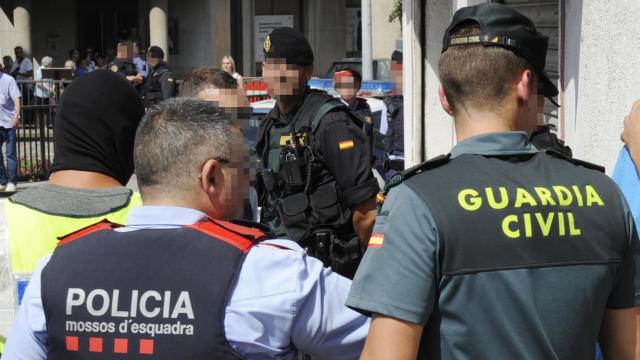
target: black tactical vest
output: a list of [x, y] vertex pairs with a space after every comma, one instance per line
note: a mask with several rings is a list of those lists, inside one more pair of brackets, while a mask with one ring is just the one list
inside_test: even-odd
[[[308, 250], [311, 255], [319, 259], [342, 275], [352, 279], [362, 256], [359, 239], [355, 233], [352, 220], [352, 211], [343, 201], [342, 191], [333, 175], [322, 162], [316, 149], [315, 134], [324, 115], [333, 111], [344, 111], [357, 123], [358, 121], [343, 103], [326, 94], [318, 92], [309, 92], [288, 122], [276, 122], [272, 116], [274, 110], [261, 124], [258, 135], [257, 152], [261, 156], [263, 169], [259, 176], [257, 189], [261, 206], [262, 222], [268, 225], [279, 236], [286, 236]], [[297, 143], [298, 152], [292, 151], [291, 143]]]
[[[266, 185], [259, 187], [259, 195], [265, 222], [279, 235], [286, 235], [294, 241], [300, 241], [312, 228], [326, 226], [338, 229], [342, 235], [353, 235], [351, 211], [341, 200], [341, 191], [334, 177], [315, 154], [315, 133], [324, 115], [332, 111], [343, 111], [352, 116], [344, 104], [330, 96], [319, 92], [313, 92], [307, 95], [294, 116], [286, 123], [276, 123], [270, 114], [261, 124], [258, 135], [257, 153], [261, 155], [263, 171], [261, 176]], [[286, 147], [287, 142], [291, 140], [291, 133], [298, 137], [302, 145], [306, 150], [305, 168], [302, 175], [305, 179], [305, 186], [297, 192], [286, 193], [285, 178], [282, 171], [284, 160], [283, 151]], [[270, 175], [272, 180], [267, 179]]]
[[[438, 241], [436, 283], [443, 287], [461, 276], [514, 270], [602, 264], [620, 268], [628, 245], [621, 197], [612, 181], [601, 173], [593, 170], [595, 166], [551, 152], [505, 156], [463, 155], [450, 160], [440, 158], [433, 164], [408, 170], [408, 178], [403, 182], [419, 195], [430, 208], [437, 226]], [[461, 308], [451, 309], [447, 303], [436, 303], [436, 309], [425, 329], [422, 347], [424, 358], [440, 358], [456, 352], [449, 348], [442, 350], [441, 329], [450, 329], [458, 325], [449, 322]], [[474, 303], [492, 303], [511, 300], [496, 299], [492, 289], [479, 286], [471, 278], [457, 291], [474, 294]], [[477, 324], [479, 328], [469, 329], [468, 333], [477, 333], [486, 328], [488, 324]], [[501, 338], [508, 329], [499, 328], [492, 336]], [[478, 354], [486, 354], [492, 351], [478, 344]], [[541, 284], [521, 284], [526, 290]], [[526, 314], [546, 309], [522, 309]], [[465, 339], [465, 345], [479, 339]]]
[[[164, 63], [158, 65], [148, 74], [145, 85], [144, 94], [144, 102], [146, 107], [151, 106], [163, 101], [162, 86], [162, 76], [166, 73], [172, 73], [173, 71], [170, 66]], [[172, 94], [173, 97], [176, 94]]]
[[225, 336], [224, 322], [226, 305], [246, 254], [255, 242], [265, 238], [263, 232], [227, 222], [212, 220], [177, 229], [143, 230], [124, 232], [114, 231], [110, 223], [101, 223], [80, 231], [62, 240], [42, 273], [42, 302], [47, 321], [48, 359], [138, 359], [150, 356], [155, 359], [240, 359], [239, 355], [231, 348]]
[[403, 96], [401, 95], [390, 97], [385, 97], [385, 104], [387, 107], [388, 114], [389, 130], [386, 149], [387, 153], [391, 153], [400, 154], [404, 153], [404, 119]]

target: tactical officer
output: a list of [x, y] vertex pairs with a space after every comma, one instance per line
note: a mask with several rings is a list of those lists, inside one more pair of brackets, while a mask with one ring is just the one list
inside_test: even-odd
[[109, 64], [108, 67], [111, 71], [118, 73], [124, 76], [135, 86], [141, 84], [143, 78], [138, 73], [137, 69], [133, 61], [133, 52], [134, 48], [133, 43], [129, 42], [118, 43], [117, 50], [116, 59]]
[[442, 359], [594, 359], [596, 341], [600, 341], [606, 359], [634, 358], [640, 332], [636, 324], [640, 311], [640, 245], [627, 204], [617, 187], [597, 166], [569, 158], [553, 150], [540, 151], [529, 143], [527, 134], [534, 130], [546, 97], [556, 96], [559, 92], [544, 71], [548, 38], [537, 31], [531, 19], [501, 4], [490, 3], [459, 9], [445, 32], [439, 67], [441, 105], [454, 118], [457, 142], [451, 153], [406, 170], [390, 181], [393, 186], [380, 211], [368, 249], [351, 289], [347, 305], [374, 315], [362, 359], [412, 359], [419, 358]]
[[391, 55], [390, 68], [390, 76], [395, 85], [394, 91], [392, 95], [385, 96], [384, 101], [386, 110], [380, 123], [386, 123], [386, 126], [381, 124], [381, 133], [387, 136], [385, 147], [385, 158], [383, 159], [385, 178], [387, 180], [398, 172], [404, 169], [404, 118], [403, 77], [402, 71], [403, 61], [403, 52], [395, 50]]
[[371, 162], [366, 139], [358, 124], [359, 120], [338, 100], [324, 93], [310, 90], [306, 85], [313, 72], [313, 53], [304, 35], [290, 28], [277, 28], [264, 41], [263, 75], [271, 93], [276, 98], [276, 106], [262, 123], [258, 133], [257, 154], [261, 157], [263, 169], [260, 175], [259, 194], [262, 207], [263, 221], [279, 234], [286, 234], [306, 247], [316, 256], [345, 276], [352, 276], [361, 256], [361, 246], [367, 243], [375, 218], [375, 197], [378, 187], [371, 171]]
[[[335, 73], [334, 78], [334, 87], [338, 93], [342, 102], [353, 112], [360, 121], [358, 124], [363, 130], [371, 147], [373, 143], [373, 122], [371, 110], [366, 99], [356, 96], [361, 87], [362, 77], [358, 71], [349, 67], [345, 67]], [[374, 161], [372, 153], [372, 161]]]
[[175, 96], [177, 93], [176, 78], [171, 67], [164, 62], [164, 52], [159, 46], [151, 46], [147, 52], [147, 61], [151, 70], [145, 80], [143, 94], [144, 103], [146, 108], [165, 100]]
[[231, 127], [222, 111], [211, 103], [190, 98], [173, 98], [151, 108], [142, 120], [136, 136], [134, 156], [138, 181], [145, 205], [132, 210], [125, 229], [104, 221], [64, 237], [52, 255], [41, 262], [27, 289], [7, 346], [7, 359], [162, 359], [293, 359], [300, 350], [319, 359], [345, 360], [358, 358], [370, 323], [368, 318], [344, 306], [351, 281], [322, 266], [319, 260], [307, 257], [302, 248], [292, 241], [273, 239], [263, 225], [257, 223], [220, 220], [238, 215], [242, 202], [237, 183], [243, 175], [243, 134]]

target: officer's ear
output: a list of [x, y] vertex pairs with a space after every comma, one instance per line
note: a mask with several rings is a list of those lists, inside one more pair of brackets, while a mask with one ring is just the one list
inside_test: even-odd
[[446, 94], [441, 84], [438, 89], [439, 93], [439, 96], [441, 105], [445, 112], [447, 112], [450, 116], [454, 116], [452, 108], [446, 96]]
[[534, 74], [532, 70], [526, 68], [516, 79], [516, 94], [520, 104], [526, 104], [535, 93], [538, 90], [534, 88]]
[[204, 163], [199, 176], [200, 188], [205, 191], [210, 198], [218, 195], [221, 189], [219, 189], [216, 183], [216, 179], [219, 175], [221, 168], [221, 164], [217, 160], [213, 159], [209, 159]]

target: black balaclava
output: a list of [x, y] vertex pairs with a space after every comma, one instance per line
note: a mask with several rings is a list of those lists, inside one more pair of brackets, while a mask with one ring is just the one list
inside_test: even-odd
[[133, 151], [136, 129], [144, 113], [141, 97], [135, 89], [122, 75], [105, 70], [95, 70], [76, 80], [66, 88], [60, 104], [56, 113], [54, 131], [54, 145], [55, 153], [53, 163], [51, 168], [52, 172], [64, 170], [75, 170], [96, 172], [112, 177], [125, 186], [134, 172]]

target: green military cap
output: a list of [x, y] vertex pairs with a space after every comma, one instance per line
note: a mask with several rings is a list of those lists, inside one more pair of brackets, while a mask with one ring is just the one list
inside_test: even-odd
[[[446, 51], [449, 47], [479, 44], [490, 46], [499, 46], [509, 50], [528, 61], [540, 76], [544, 87], [544, 96], [550, 98], [558, 96], [558, 90], [544, 70], [548, 43], [548, 37], [537, 31], [532, 21], [521, 13], [506, 6], [494, 3], [487, 3], [479, 5], [467, 7], [458, 10], [454, 15], [451, 23], [444, 33], [442, 53]], [[480, 26], [481, 30], [480, 34], [467, 36], [453, 36], [452, 32], [459, 25], [466, 22], [475, 22]]]

